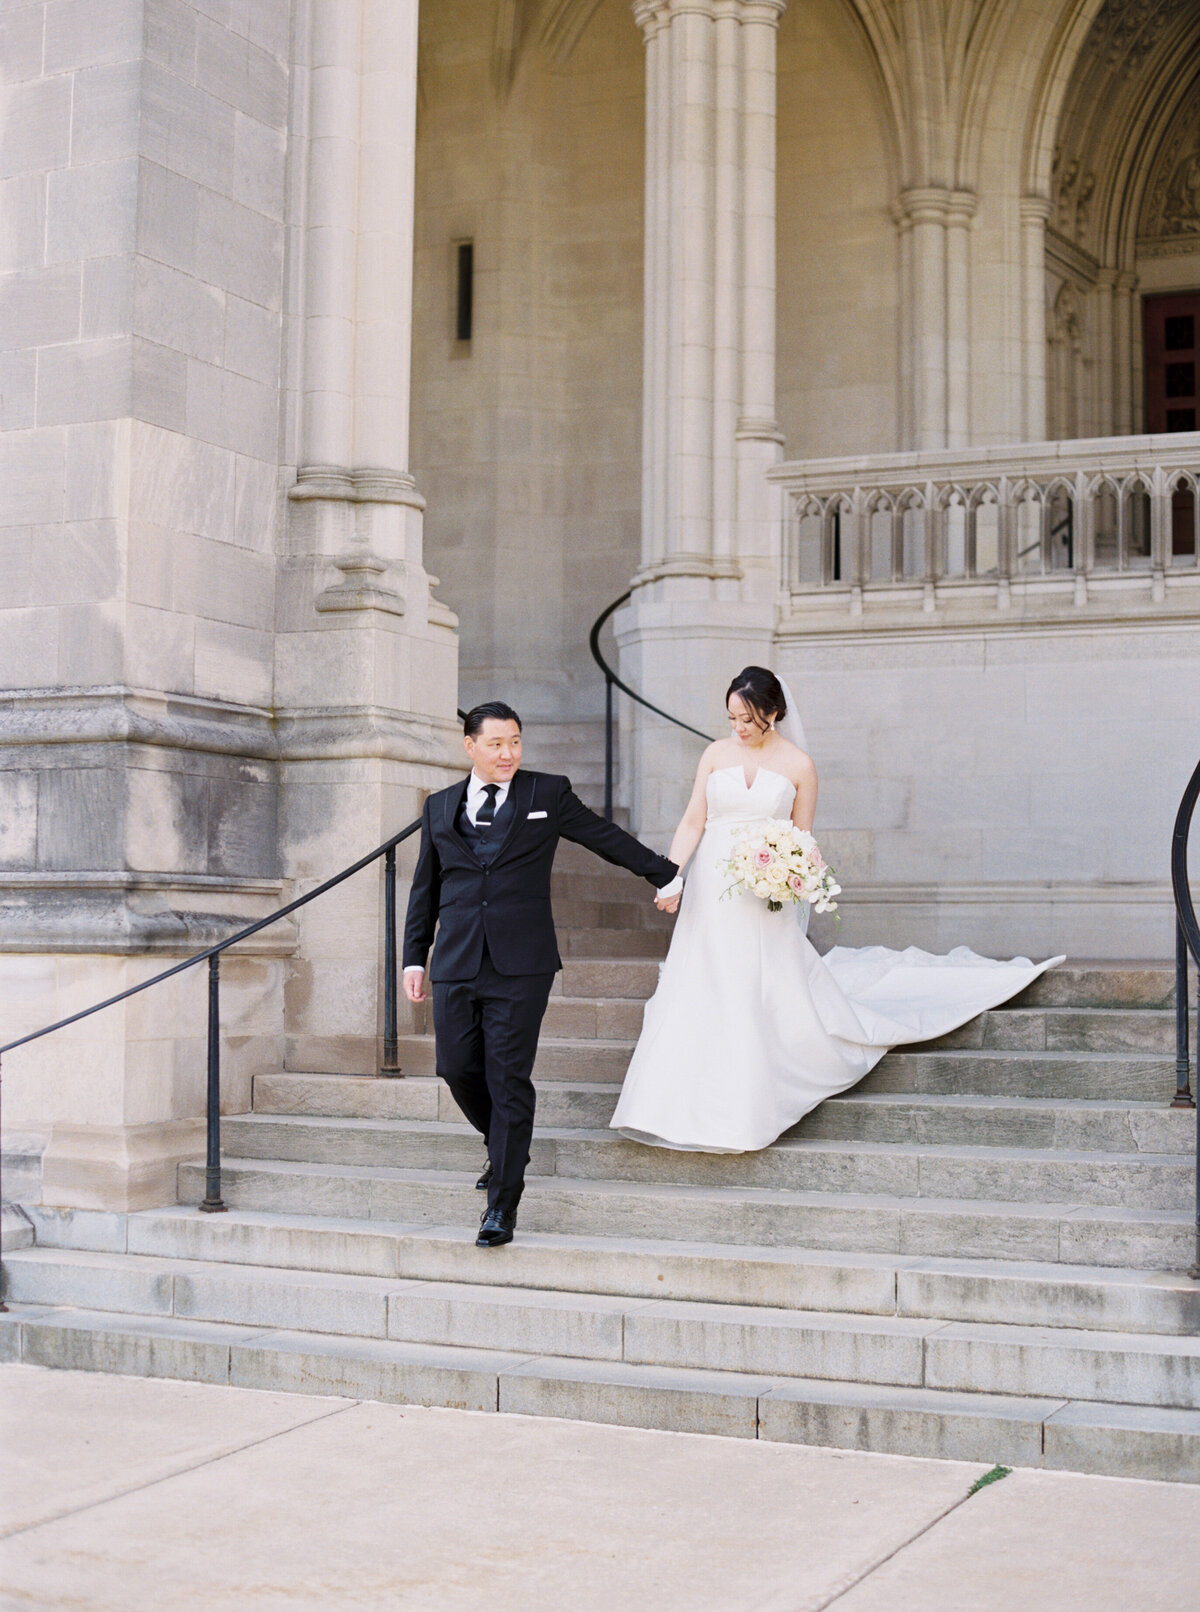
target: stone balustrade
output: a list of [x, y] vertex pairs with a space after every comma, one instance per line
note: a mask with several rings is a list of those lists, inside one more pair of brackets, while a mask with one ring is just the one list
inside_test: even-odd
[[786, 463], [768, 473], [783, 494], [782, 573], [794, 616], [840, 625], [846, 614], [882, 624], [911, 611], [956, 616], [1010, 610], [1041, 616], [1113, 610], [1123, 616], [1146, 608], [1193, 611], [1200, 596], [1200, 432], [1080, 440]]

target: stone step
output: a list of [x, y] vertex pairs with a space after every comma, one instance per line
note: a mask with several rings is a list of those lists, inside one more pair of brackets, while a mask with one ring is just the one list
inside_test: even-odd
[[560, 902], [573, 900], [598, 901], [619, 904], [622, 908], [649, 907], [669, 931], [670, 921], [654, 909], [654, 892], [649, 883], [623, 870], [615, 868], [594, 857], [590, 857], [587, 864], [569, 868], [562, 868], [560, 853], [552, 875], [551, 894], [557, 913]]
[[[1120, 1053], [970, 1049], [943, 1052], [901, 1049], [888, 1053], [857, 1087], [857, 1091], [1134, 1101], [1167, 1103], [1175, 1089], [1174, 1057]], [[623, 1081], [635, 1042], [630, 1038], [542, 1036], [533, 1073], [538, 1083], [556, 1080], [590, 1083]], [[436, 1071], [433, 1035], [402, 1035], [399, 1040], [399, 1062], [406, 1076], [431, 1075]]]
[[[1072, 1051], [1175, 1055], [1175, 1021], [1173, 1012], [1141, 1009], [1040, 1008], [1012, 1009], [998, 1008], [981, 1015], [947, 1035], [922, 1044], [926, 1050], [957, 1050]], [[642, 1028], [643, 1004], [634, 999], [552, 996], [543, 1023], [543, 1036], [562, 1038], [636, 1039]]]
[[6, 1358], [47, 1366], [226, 1383], [254, 1388], [574, 1419], [950, 1459], [977, 1460], [1178, 1481], [1200, 1479], [1200, 1412], [1148, 1406], [960, 1393], [934, 1388], [914, 1388], [548, 1357], [182, 1320], [21, 1306], [0, 1319], [0, 1345]]
[[585, 1039], [636, 1040], [641, 1031], [644, 1008], [642, 1001], [629, 999], [575, 998], [553, 995], [548, 1003], [542, 1029], [543, 1036]]
[[901, 1048], [886, 1055], [855, 1089], [862, 1091], [1131, 1101], [1166, 1103], [1176, 1090], [1174, 1057], [1123, 1053], [1048, 1051], [1027, 1053], [983, 1049], [937, 1052]]
[[[1067, 1008], [1121, 1011], [1173, 1010], [1175, 972], [1169, 965], [1069, 962], [1042, 975], [1005, 1006], [1009, 1009]], [[556, 992], [572, 997], [626, 997], [644, 1000], [654, 992], [658, 977], [657, 965], [634, 957], [624, 958], [609, 952], [603, 961], [571, 960], [564, 951], [564, 969], [555, 985]]]
[[[920, 1044], [924, 1050], [1081, 1051], [1175, 1056], [1175, 1014], [1156, 1010], [1063, 1008], [1017, 1009], [998, 1008], [982, 1014], [947, 1035]], [[542, 1028], [543, 1038], [636, 1040], [642, 1028], [643, 1004], [639, 999], [557, 995], [550, 997]]]
[[[59, 1247], [68, 1255], [122, 1257], [125, 1253], [178, 1262], [267, 1267], [283, 1270], [539, 1289], [816, 1311], [827, 1310], [975, 1322], [1067, 1327], [1186, 1336], [1200, 1331], [1200, 1284], [1180, 1274], [1029, 1262], [927, 1258], [883, 1254], [525, 1233], [502, 1252], [475, 1248], [473, 1227], [430, 1227], [233, 1211], [216, 1217], [180, 1207], [116, 1217], [77, 1212], [38, 1211], [39, 1258], [50, 1259]], [[26, 1286], [25, 1296], [36, 1302], [36, 1289]]]
[[615, 931], [653, 931], [669, 942], [673, 919], [656, 908], [650, 885], [628, 878], [628, 889], [610, 892], [601, 887], [586, 894], [554, 894], [552, 903], [555, 924], [557, 931], [570, 930], [611, 929]]
[[1070, 960], [1044, 973], [1009, 1003], [1012, 1007], [1059, 1006], [1106, 1008], [1172, 1008], [1174, 1001], [1174, 966], [1170, 963]]
[[579, 927], [557, 927], [559, 951], [562, 959], [660, 959], [665, 957], [670, 938], [669, 932], [660, 929]]
[[[627, 1141], [609, 1130], [544, 1128], [533, 1137], [528, 1174], [611, 1181], [628, 1181], [963, 1199], [975, 1197], [1112, 1206], [1130, 1203], [1150, 1209], [1187, 1209], [1194, 1197], [1194, 1162], [1189, 1154], [1067, 1152], [1063, 1150], [789, 1138], [753, 1154], [714, 1154], [650, 1147]], [[469, 1126], [438, 1121], [336, 1119], [254, 1114], [226, 1117], [222, 1127], [224, 1145], [234, 1156], [322, 1163], [477, 1172], [483, 1160], [480, 1138]]]
[[116, 1312], [471, 1349], [663, 1367], [1017, 1395], [1200, 1409], [1200, 1338], [962, 1322], [931, 1318], [640, 1298], [470, 1283], [398, 1282], [393, 1279], [34, 1248], [16, 1252], [6, 1262], [9, 1302]]
[[[977, 1199], [941, 1200], [899, 1195], [807, 1192], [779, 1189], [627, 1182], [531, 1175], [520, 1208], [520, 1228], [525, 1232], [886, 1253], [957, 1258], [1000, 1259], [1170, 1271], [1185, 1270], [1193, 1258], [1194, 1216], [1190, 1211]], [[481, 1207], [472, 1183], [478, 1162], [464, 1172], [226, 1158], [223, 1195], [230, 1208], [295, 1215], [312, 1214], [413, 1224], [475, 1226]], [[180, 1203], [197, 1205], [205, 1195], [203, 1166], [184, 1163], [178, 1169]]]
[[1001, 1008], [988, 1011], [945, 1036], [922, 1043], [927, 1050], [975, 1049], [1071, 1051], [1175, 1055], [1175, 1013], [1152, 1009], [1070, 1008]]
[[659, 975], [658, 960], [637, 958], [611, 958], [575, 959], [564, 956], [563, 968], [552, 987], [551, 1000], [559, 996], [574, 998], [623, 999], [643, 1002], [652, 995], [657, 986]]
[[[1136, 1013], [1173, 1012], [1174, 972], [1166, 965], [1099, 963], [1067, 963], [1042, 975], [1005, 1005], [1005, 1011], [1051, 1008]], [[584, 926], [578, 929], [574, 952], [563, 945], [564, 969], [556, 981], [553, 993], [573, 997], [648, 998], [656, 988], [658, 977], [657, 958], [666, 953], [664, 943], [669, 937], [669, 928], [663, 927], [656, 953], [646, 954], [644, 936], [624, 955], [612, 932]], [[589, 950], [591, 936], [603, 950]], [[619, 933], [641, 933], [623, 928]]]
[[[795, 1138], [1031, 1148], [1063, 1148], [1070, 1151], [1132, 1153], [1190, 1153], [1194, 1146], [1195, 1113], [1156, 1104], [877, 1093], [862, 1093], [854, 1089], [822, 1104], [787, 1134]], [[458, 1123], [463, 1117], [447, 1086], [432, 1076], [395, 1080], [372, 1077], [289, 1073], [257, 1076], [253, 1087], [256, 1114], [385, 1120], [438, 1120]], [[619, 1091], [609, 1082], [546, 1082], [538, 1093], [538, 1127], [601, 1128], [609, 1124]]]

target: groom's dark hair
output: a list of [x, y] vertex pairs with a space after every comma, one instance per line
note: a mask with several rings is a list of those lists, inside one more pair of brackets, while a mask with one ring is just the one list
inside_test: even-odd
[[486, 720], [493, 719], [504, 721], [515, 721], [520, 730], [522, 726], [518, 712], [504, 702], [496, 700], [482, 703], [473, 707], [464, 718], [463, 729], [465, 737], [476, 737], [481, 731]]

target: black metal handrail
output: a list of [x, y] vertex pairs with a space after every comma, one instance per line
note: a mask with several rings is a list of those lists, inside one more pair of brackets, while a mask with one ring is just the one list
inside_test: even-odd
[[221, 1195], [220, 1127], [220, 1028], [219, 991], [221, 954], [326, 893], [382, 857], [384, 861], [384, 1009], [382, 1075], [395, 1077], [403, 1074], [398, 1062], [398, 991], [396, 893], [396, 847], [420, 829], [419, 818], [361, 858], [311, 890], [211, 947], [191, 956], [128, 989], [0, 1047], [0, 1056], [121, 1002], [206, 961], [208, 966], [207, 1082], [206, 1089], [206, 1194], [199, 1208], [207, 1212], [223, 1212], [226, 1208]]
[[[1200, 970], [1200, 929], [1190, 889], [1188, 870], [1188, 843], [1193, 815], [1200, 792], [1200, 767], [1198, 763], [1185, 787], [1175, 820], [1171, 852], [1171, 877], [1176, 916], [1176, 1074], [1177, 1088], [1172, 1107], [1196, 1109], [1196, 1103], [1190, 1088], [1190, 1059], [1188, 1017], [1188, 954]], [[1200, 1279], [1200, 1111], [1197, 1111], [1196, 1154], [1196, 1228], [1195, 1261], [1189, 1272], [1193, 1279]], [[1200, 1053], [1200, 987], [1198, 983], [1197, 1008], [1197, 1040]]]
[[630, 599], [632, 590], [628, 590], [608, 606], [595, 620], [589, 634], [589, 645], [592, 656], [605, 676], [605, 777], [604, 816], [609, 822], [613, 818], [614, 744], [614, 708], [613, 689], [618, 689], [640, 705], [678, 727], [708, 742], [712, 742], [711, 737], [652, 703], [622, 680], [604, 658], [599, 645], [600, 632], [614, 612]]

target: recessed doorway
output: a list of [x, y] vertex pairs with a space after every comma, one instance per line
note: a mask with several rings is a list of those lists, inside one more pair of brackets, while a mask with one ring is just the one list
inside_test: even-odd
[[1200, 291], [1146, 297], [1143, 304], [1143, 323], [1145, 370], [1146, 430], [1152, 433], [1193, 431], [1197, 429], [1197, 368], [1200, 361]]

